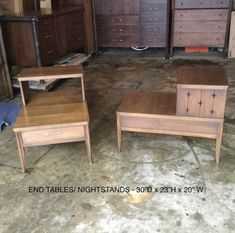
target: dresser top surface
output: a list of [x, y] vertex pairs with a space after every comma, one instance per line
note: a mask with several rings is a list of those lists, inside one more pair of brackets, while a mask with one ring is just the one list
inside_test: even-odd
[[208, 66], [204, 67], [198, 66], [184, 66], [179, 68], [177, 75], [177, 85], [184, 85], [199, 86], [197, 85], [204, 86], [217, 86], [228, 87], [228, 82], [225, 71], [222, 67], [214, 66]]
[[33, 80], [35, 81], [45, 79], [57, 79], [74, 78], [78, 78], [82, 76], [84, 71], [83, 72], [83, 68], [81, 65], [78, 65], [74, 66], [60, 66], [42, 67], [24, 68], [18, 76], [17, 75], [18, 81], [29, 81]]

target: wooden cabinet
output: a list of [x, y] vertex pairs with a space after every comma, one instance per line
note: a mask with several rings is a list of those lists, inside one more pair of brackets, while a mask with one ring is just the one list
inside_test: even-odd
[[167, 43], [168, 29], [168, 8], [167, 1], [163, 0], [154, 1], [152, 0], [141, 0], [140, 2], [141, 8], [140, 12], [141, 24], [141, 33], [140, 46], [153, 47], [166, 47], [168, 42]]
[[[84, 72], [82, 66], [76, 65], [78, 66], [66, 66], [40, 67], [23, 69], [21, 73], [18, 75], [18, 79], [20, 87], [23, 106], [21, 111], [14, 126], [14, 130], [18, 147], [21, 166], [23, 172], [25, 172], [26, 165], [25, 152], [25, 148], [28, 147], [45, 145], [81, 141], [85, 141], [87, 149], [87, 153], [90, 163], [92, 163], [89, 129], [89, 116], [87, 104], [85, 98], [85, 93], [83, 75]], [[53, 92], [49, 92], [32, 95], [29, 91], [29, 82], [33, 80], [34, 81], [57, 79], [68, 79], [73, 78], [78, 79], [81, 85], [81, 95], [78, 90], [65, 90]]]
[[2, 16], [1, 19], [3, 30], [3, 34], [9, 65], [19, 65], [23, 67], [30, 67], [51, 65], [56, 59], [61, 57], [68, 53], [77, 51], [84, 48], [84, 32], [83, 9], [82, 7], [80, 8], [66, 8], [62, 10], [53, 11], [51, 12], [45, 11], [38, 12], [35, 16], [35, 13], [24, 13], [24, 15]]
[[222, 68], [200, 67], [193, 68], [191, 67], [184, 67], [179, 70], [178, 76], [177, 91], [177, 115], [186, 116], [198, 117], [215, 118], [224, 118], [225, 107], [228, 84], [224, 70]]
[[227, 35], [229, 15], [231, 4], [231, 0], [204, 0], [200, 1], [188, 0], [174, 0], [173, 3], [172, 31], [172, 42], [171, 53], [174, 47], [220, 47], [226, 50], [227, 42]]
[[169, 1], [165, 0], [95, 0], [96, 29], [97, 33], [97, 41], [98, 47], [140, 47], [167, 47], [168, 43], [168, 17]]

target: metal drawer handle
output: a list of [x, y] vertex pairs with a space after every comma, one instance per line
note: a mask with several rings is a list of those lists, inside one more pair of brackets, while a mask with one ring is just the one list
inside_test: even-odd
[[110, 20], [113, 22], [115, 22], [115, 19]]
[[119, 22], [122, 22], [123, 20], [124, 19], [119, 19]]
[[123, 42], [122, 38], [121, 40], [120, 38], [119, 42]]
[[112, 39], [113, 42], [116, 42], [116, 39]]
[[48, 55], [50, 55], [54, 53], [54, 50], [50, 50], [49, 52], [48, 50]]
[[116, 32], [116, 29], [112, 29], [113, 32]]
[[221, 40], [221, 38], [216, 38], [217, 41]]
[[149, 10], [152, 10], [154, 8], [150, 7]]
[[61, 134], [61, 132], [59, 131], [52, 131], [54, 132], [49, 132], [44, 135], [46, 136], [52, 136]]
[[44, 24], [45, 25], [49, 25], [49, 22], [45, 21]]
[[53, 37], [50, 35], [46, 35], [46, 39], [51, 39]]
[[124, 29], [119, 29], [119, 32], [122, 32], [123, 30]]
[[158, 8], [156, 7], [153, 9], [158, 10]]

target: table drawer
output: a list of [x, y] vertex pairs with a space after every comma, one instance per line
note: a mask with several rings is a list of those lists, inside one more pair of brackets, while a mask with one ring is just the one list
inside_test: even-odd
[[223, 33], [187, 33], [175, 32], [174, 35], [173, 46], [176, 47], [204, 47], [202, 46], [209, 47], [224, 47], [225, 38], [225, 34]]
[[207, 20], [205, 21], [213, 20], [217, 20], [226, 21], [228, 16], [228, 10], [226, 9], [215, 9], [205, 10], [202, 9], [198, 10], [175, 10], [175, 21], [187, 21], [202, 20], [200, 21]]
[[229, 6], [230, 0], [199, 0], [201, 1], [195, 0], [175, 0], [175, 7], [176, 9], [189, 8], [229, 8]]
[[207, 32], [224, 33], [225, 36], [227, 21], [193, 21], [189, 22], [185, 21], [176, 21], [174, 27], [174, 31], [177, 32], [200, 32], [202, 33]]
[[22, 133], [23, 145], [27, 147], [31, 146], [35, 146], [51, 144], [63, 143], [68, 142], [83, 140], [85, 135], [84, 126], [74, 126], [76, 127], [71, 127], [57, 128], [40, 130], [28, 131], [23, 131]]

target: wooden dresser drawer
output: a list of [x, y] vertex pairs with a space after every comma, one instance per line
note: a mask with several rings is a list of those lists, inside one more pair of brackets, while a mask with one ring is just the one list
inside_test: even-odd
[[140, 11], [141, 14], [153, 14], [161, 12], [165, 12], [166, 15], [167, 9], [167, 1], [165, 0], [160, 0], [156, 1], [150, 0], [141, 0]]
[[97, 33], [99, 36], [110, 35], [116, 36], [119, 35], [133, 35], [139, 34], [139, 26], [135, 25], [113, 25], [109, 26], [100, 27], [97, 29]]
[[[124, 14], [138, 14], [139, 12], [139, 0], [106, 0], [105, 3], [105, 13], [107, 15]], [[104, 3], [100, 3], [100, 4], [104, 4]]]
[[175, 21], [174, 30], [176, 32], [213, 32], [224, 33], [224, 38], [225, 36], [227, 21]]
[[166, 35], [162, 34], [158, 35], [144, 35], [141, 37], [141, 41], [140, 46], [146, 47], [144, 46], [151, 47], [166, 47]]
[[103, 27], [105, 25], [139, 25], [139, 16], [124, 16], [120, 15], [118, 16], [97, 16], [96, 18], [97, 22], [97, 26], [99, 27]]
[[141, 22], [142, 24], [149, 23], [155, 23], [153, 24], [160, 22], [166, 22], [167, 20], [166, 14], [165, 14], [162, 12], [158, 13], [157, 13], [153, 15], [141, 15]]
[[165, 35], [166, 33], [166, 23], [158, 23], [154, 24], [142, 24], [141, 27], [141, 34], [144, 35]]
[[228, 16], [228, 10], [226, 9], [213, 9], [207, 10], [202, 9], [198, 10], [175, 10], [175, 21], [185, 21], [204, 20], [208, 21], [211, 20], [217, 20], [226, 21]]
[[176, 47], [204, 47], [202, 46], [209, 47], [224, 47], [225, 38], [225, 34], [223, 33], [185, 33], [178, 32], [174, 33], [173, 46]]
[[115, 36], [111, 36], [107, 35], [104, 37], [98, 36], [98, 46], [101, 47], [126, 47], [139, 46], [139, 36], [137, 35], [131, 35]]
[[229, 4], [230, 0], [196, 0], [175, 0], [175, 8], [177, 9], [194, 8], [229, 8]]
[[22, 133], [23, 145], [26, 146], [35, 146], [51, 144], [57, 143], [61, 143], [74, 141], [78, 141], [84, 138], [85, 134], [84, 130], [84, 126], [76, 126], [74, 127], [55, 128], [51, 129], [45, 129], [33, 131], [23, 131]]

